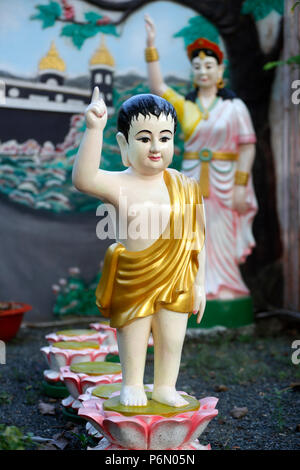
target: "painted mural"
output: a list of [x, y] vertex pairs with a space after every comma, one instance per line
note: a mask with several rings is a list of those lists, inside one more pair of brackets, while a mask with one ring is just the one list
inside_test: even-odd
[[[149, 92], [144, 54], [145, 42], [144, 15], [149, 13], [157, 26], [157, 45], [160, 55], [163, 76], [167, 84], [185, 96], [193, 89], [190, 72], [190, 64], [185, 51], [186, 46], [201, 35], [219, 44], [225, 53], [225, 84], [236, 91], [248, 104], [260, 142], [269, 141], [266, 118], [273, 71], [263, 76], [263, 66], [268, 60], [277, 59], [281, 47], [280, 38], [283, 0], [245, 0], [237, 13], [233, 8], [226, 13], [226, 21], [222, 22], [212, 11], [196, 1], [188, 3], [194, 8], [187, 8], [183, 2], [162, 1], [152, 2], [129, 2], [127, 11], [119, 1], [112, 2], [121, 8], [110, 11], [107, 7], [100, 8], [101, 0], [0, 0], [0, 196], [20, 207], [30, 208], [38, 219], [42, 214], [73, 215], [79, 219], [79, 213], [94, 213], [100, 202], [79, 192], [72, 186], [71, 175], [74, 160], [84, 129], [84, 111], [90, 100], [93, 87], [98, 85], [108, 107], [109, 117], [105, 131], [101, 168], [119, 171], [123, 168], [115, 136], [118, 110], [123, 101], [134, 94]], [[90, 282], [85, 282], [80, 266], [66, 274], [66, 263], [59, 266], [60, 258], [51, 273], [45, 268], [42, 277], [47, 275], [47, 289], [56, 295], [54, 310], [57, 314], [94, 312], [93, 296], [94, 288], [100, 274], [95, 270]], [[254, 178], [261, 209], [256, 222], [258, 236], [261, 240], [256, 253], [259, 265], [263, 266], [277, 258], [279, 252], [276, 219], [273, 215], [275, 202], [269, 203], [272, 183], [270, 161], [266, 164], [262, 154], [272, 158], [272, 152], [265, 152], [268, 143], [258, 146]], [[175, 154], [172, 166], [180, 171], [183, 151], [183, 135], [179, 126], [175, 139]], [[20, 275], [15, 278], [15, 285], [24, 285]], [[42, 305], [46, 295], [41, 293], [37, 303]], [[268, 236], [275, 233], [273, 246]]]
[[[80, 193], [72, 186], [71, 177], [73, 162], [84, 128], [83, 112], [89, 102], [93, 86], [98, 85], [108, 107], [109, 119], [105, 134], [102, 164], [105, 169], [118, 170], [123, 169], [115, 137], [117, 111], [122, 101], [131, 95], [148, 91], [143, 52], [134, 41], [134, 27], [139, 23], [140, 35], [143, 29], [143, 12], [139, 13], [140, 20], [134, 18], [134, 25], [127, 25], [119, 32], [115, 26], [106, 25], [110, 20], [108, 16], [91, 10], [91, 6], [82, 1], [66, 2], [47, 2], [37, 5], [35, 1], [22, 2], [17, 0], [10, 2], [5, 0], [0, 4], [1, 16], [6, 18], [7, 29], [2, 30], [2, 62], [0, 66], [0, 76], [5, 85], [5, 96], [0, 105], [0, 118], [2, 123], [0, 133], [0, 191], [14, 201], [34, 208], [57, 212], [94, 210], [99, 202]], [[218, 35], [214, 27], [201, 18], [193, 18], [193, 11], [172, 4], [174, 19], [180, 10], [185, 12], [184, 19], [176, 22], [175, 33], [170, 31], [170, 39], [191, 21], [190, 31], [202, 21], [209, 34], [216, 39]], [[188, 88], [187, 66], [181, 68], [176, 65], [169, 75], [168, 82], [174, 87], [185, 93]], [[182, 146], [182, 140], [178, 131], [173, 166], [179, 168]], [[183, 44], [180, 39], [174, 42], [173, 48], [179, 49], [185, 61]], [[19, 20], [14, 17], [15, 8], [20, 11]], [[9, 42], [10, 54], [4, 55]], [[9, 24], [15, 25], [7, 32]], [[18, 61], [20, 54], [25, 60]], [[163, 9], [168, 6], [163, 1]], [[128, 50], [128, 58], [124, 52]]]
[[[201, 34], [219, 44], [221, 39], [214, 25], [190, 9], [168, 2], [161, 2], [157, 5], [150, 4], [142, 8], [119, 27], [111, 24], [115, 16], [113, 12], [104, 12], [80, 0], [43, 1], [37, 4], [35, 0], [2, 0], [0, 7], [1, 17], [4, 21], [0, 34], [1, 46], [0, 78], [5, 85], [5, 96], [0, 105], [0, 118], [2, 123], [0, 131], [0, 191], [14, 201], [39, 209], [57, 212], [92, 210], [98, 202], [77, 192], [72, 186], [70, 177], [74, 158], [83, 132], [83, 112], [89, 101], [93, 87], [98, 85], [107, 104], [110, 118], [105, 133], [102, 168], [120, 170], [122, 166], [115, 139], [117, 110], [124, 99], [131, 95], [148, 91], [143, 51], [144, 44], [143, 15], [148, 11], [155, 19], [159, 30], [165, 33], [158, 36], [159, 49], [163, 55], [163, 64], [167, 74], [166, 82], [185, 95], [189, 90], [189, 67], [184, 48]], [[243, 14], [253, 13], [258, 23], [271, 14], [282, 15], [282, 1], [258, 2], [247, 0], [242, 9]], [[181, 134], [177, 131], [174, 167], [180, 168], [182, 145]], [[228, 86], [229, 78], [228, 72], [225, 76]], [[176, 57], [176, 61], [170, 59]]]

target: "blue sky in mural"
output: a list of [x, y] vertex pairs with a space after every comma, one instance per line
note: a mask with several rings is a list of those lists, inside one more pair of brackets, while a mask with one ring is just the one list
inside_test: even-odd
[[[46, 29], [42, 29], [40, 20], [30, 20], [30, 16], [36, 13], [35, 4], [48, 4], [47, 0], [0, 0], [0, 6], [1, 27], [0, 32], [0, 70], [4, 70], [19, 76], [31, 77], [36, 75], [38, 63], [41, 58], [49, 50], [50, 42], [54, 39], [60, 54], [66, 63], [68, 77], [74, 77], [87, 74], [89, 60], [101, 41], [99, 35], [86, 41], [80, 50], [76, 49], [68, 38], [60, 37], [62, 23], [58, 23], [54, 26]], [[151, 4], [132, 15], [120, 28], [121, 36], [118, 38], [110, 35], [106, 37], [106, 43], [116, 62], [116, 70], [118, 75], [133, 71], [146, 77], [146, 67], [144, 59], [145, 36], [144, 23], [144, 14], [148, 13], [154, 20], [157, 26], [157, 45], [160, 54], [163, 74], [172, 74], [184, 78], [189, 78], [190, 69], [188, 60], [185, 53], [182, 38], [173, 38], [173, 34], [188, 24], [189, 19], [195, 15], [194, 11], [171, 2], [161, 2]], [[98, 9], [79, 0], [73, 0], [77, 19], [83, 19], [83, 14], [87, 11], [94, 11], [116, 18], [121, 13], [112, 13]]]

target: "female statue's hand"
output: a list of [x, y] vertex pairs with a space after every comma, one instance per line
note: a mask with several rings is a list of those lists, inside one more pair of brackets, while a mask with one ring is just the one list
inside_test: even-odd
[[236, 185], [235, 185], [233, 189], [232, 204], [232, 209], [236, 211], [241, 215], [246, 213], [249, 209], [249, 205], [246, 200], [246, 186]]
[[156, 32], [154, 23], [150, 16], [146, 14], [144, 17], [145, 21], [145, 25], [147, 36], [146, 41], [147, 47], [154, 47], [155, 43]]
[[99, 88], [95, 87], [93, 91], [91, 102], [85, 111], [86, 125], [88, 129], [96, 129], [100, 131], [104, 129], [107, 121], [107, 109], [103, 99], [100, 98]]

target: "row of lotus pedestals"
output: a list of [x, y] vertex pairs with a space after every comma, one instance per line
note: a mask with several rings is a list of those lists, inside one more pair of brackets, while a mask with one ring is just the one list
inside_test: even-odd
[[[50, 396], [62, 398], [62, 411], [67, 418], [74, 420], [87, 420], [86, 431], [100, 442], [93, 449], [102, 450], [209, 450], [211, 445], [201, 446], [198, 439], [210, 421], [218, 412], [215, 407], [218, 400], [212, 396], [199, 400], [182, 392], [188, 402], [186, 406], [177, 408], [158, 403], [151, 399], [152, 384], [144, 386], [149, 401], [146, 406], [136, 407], [122, 405], [119, 399], [122, 382], [121, 366], [119, 362], [116, 330], [105, 323], [95, 323], [85, 330], [66, 330], [53, 333], [46, 336], [49, 346], [41, 348], [49, 367], [44, 373], [44, 392]], [[153, 340], [150, 336], [148, 350], [153, 348]]]

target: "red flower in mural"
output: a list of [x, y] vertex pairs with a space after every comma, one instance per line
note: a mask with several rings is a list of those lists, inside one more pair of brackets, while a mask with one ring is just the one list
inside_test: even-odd
[[101, 19], [97, 20], [96, 24], [99, 25], [104, 25], [109, 24], [111, 23], [111, 19], [107, 16], [103, 16]]
[[75, 11], [73, 6], [69, 4], [68, 4], [67, 0], [62, 0], [62, 5], [65, 19], [70, 20], [72, 20], [73, 19], [75, 15]]

